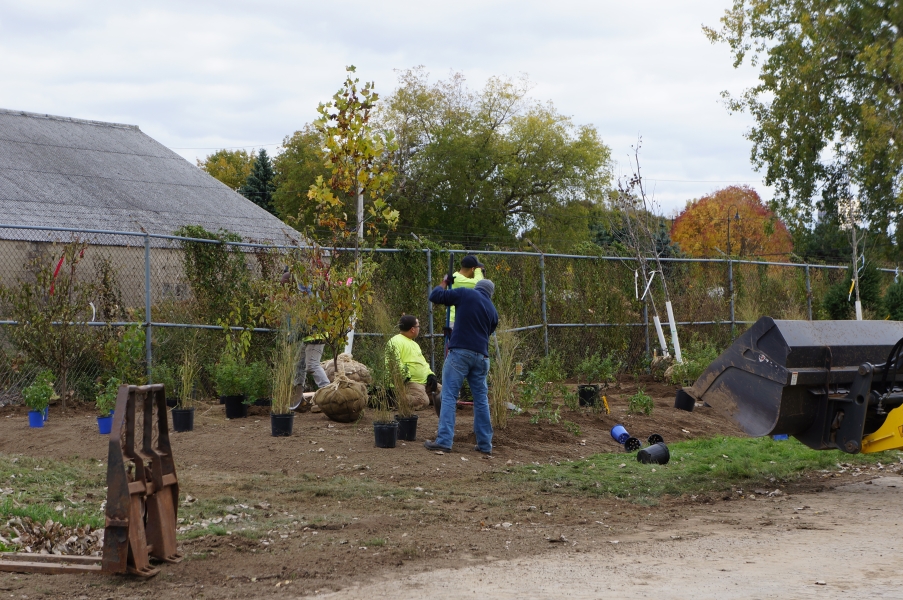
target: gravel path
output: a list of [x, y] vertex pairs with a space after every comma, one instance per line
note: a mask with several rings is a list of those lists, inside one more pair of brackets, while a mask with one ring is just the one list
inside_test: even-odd
[[603, 598], [635, 598], [713, 600], [784, 598], [903, 598], [903, 478], [890, 475], [816, 494], [723, 503], [715, 511], [700, 510], [666, 530], [638, 525], [637, 533], [614, 540], [602, 551], [582, 552], [570, 542], [562, 542], [543, 557], [437, 570], [345, 589], [340, 592], [316, 596], [331, 599], [385, 599], [464, 598], [528, 600], [554, 598], [592, 599]]

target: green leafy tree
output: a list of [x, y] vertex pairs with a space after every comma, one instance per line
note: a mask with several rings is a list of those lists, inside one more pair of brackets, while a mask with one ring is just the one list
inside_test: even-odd
[[237, 191], [265, 210], [275, 214], [272, 197], [275, 189], [273, 164], [265, 149], [261, 149], [251, 166], [250, 172], [245, 182]]
[[[431, 82], [423, 67], [401, 72], [398, 89], [388, 99], [379, 120], [394, 132], [400, 146], [394, 158], [399, 174], [391, 196], [392, 204], [402, 212], [400, 235], [407, 235], [407, 231], [429, 232], [434, 239], [471, 245], [487, 242], [511, 242], [525, 230], [548, 246], [568, 246], [575, 231], [578, 242], [589, 238], [588, 213], [592, 206], [602, 201], [611, 184], [610, 151], [591, 125], [578, 126], [548, 103], [540, 103], [527, 98], [528, 81], [491, 78], [481, 91], [471, 91], [460, 72], [443, 81]], [[563, 243], [552, 243], [561, 237], [569, 238]]]
[[736, 0], [721, 20], [721, 29], [703, 28], [711, 41], [728, 43], [737, 67], [747, 59], [759, 69], [759, 83], [736, 98], [724, 93], [730, 111], [748, 111], [757, 122], [747, 135], [753, 143], [752, 160], [756, 168], [765, 170], [765, 183], [775, 186], [775, 199], [786, 221], [795, 228], [811, 220], [813, 203], [833, 214], [838, 200], [847, 197], [850, 184], [859, 190], [864, 217], [874, 231], [887, 232], [892, 224], [900, 232], [900, 179], [903, 174], [903, 147], [898, 134], [903, 115], [903, 57], [900, 24], [903, 20], [903, 5], [896, 2], [757, 0]]
[[275, 189], [273, 193], [273, 205], [278, 216], [283, 219], [295, 217], [300, 227], [306, 229], [316, 226], [317, 205], [307, 197], [310, 187], [316, 183], [318, 176], [328, 180], [330, 172], [324, 161], [323, 150], [325, 144], [322, 133], [312, 124], [307, 124], [304, 128], [285, 138], [281, 151], [274, 160], [275, 180]]
[[248, 152], [242, 149], [238, 150], [221, 149], [203, 159], [197, 159], [197, 166], [232, 189], [238, 191], [246, 182], [251, 172], [256, 157], [254, 152]]

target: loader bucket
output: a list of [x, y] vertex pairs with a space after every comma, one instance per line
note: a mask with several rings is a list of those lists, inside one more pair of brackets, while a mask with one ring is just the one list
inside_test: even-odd
[[[883, 423], [884, 405], [875, 410], [876, 395], [871, 389], [874, 366], [884, 363], [897, 342], [903, 338], [903, 322], [887, 321], [787, 321], [763, 317], [756, 322], [706, 369], [686, 393], [726, 414], [751, 436], [791, 434], [810, 447], [818, 449], [840, 448], [848, 452], [859, 451], [864, 431], [877, 429]], [[891, 379], [897, 382], [898, 374], [894, 372]]]

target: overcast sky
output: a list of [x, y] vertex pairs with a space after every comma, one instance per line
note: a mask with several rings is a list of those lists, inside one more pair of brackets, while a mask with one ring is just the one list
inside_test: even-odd
[[727, 46], [712, 46], [701, 32], [702, 23], [715, 27], [731, 0], [600, 2], [547, 1], [363, 2], [260, 1], [98, 2], [0, 0], [0, 107], [135, 125], [192, 162], [222, 147], [266, 147], [272, 154], [283, 138], [314, 118], [317, 103], [328, 100], [344, 79], [344, 65], [355, 64], [362, 80], [374, 80], [378, 91], [389, 94], [397, 80], [394, 70], [423, 65], [437, 79], [461, 70], [474, 88], [493, 75], [530, 76], [533, 98], [550, 101], [578, 124], [594, 123], [625, 173], [632, 145], [642, 136], [641, 167], [666, 215], [683, 206], [686, 201], [733, 183], [752, 184], [767, 200], [771, 194], [749, 162], [750, 143], [742, 136], [752, 123], [748, 115], [729, 115], [719, 100], [722, 89], [738, 93], [755, 82], [755, 71], [733, 69]]

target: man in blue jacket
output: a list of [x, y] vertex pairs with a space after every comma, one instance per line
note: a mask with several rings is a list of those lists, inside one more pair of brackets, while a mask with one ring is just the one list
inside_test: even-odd
[[450, 451], [453, 443], [456, 413], [456, 399], [466, 377], [473, 395], [474, 424], [477, 445], [474, 449], [487, 456], [491, 455], [493, 434], [488, 401], [487, 378], [489, 367], [489, 337], [496, 329], [498, 322], [498, 314], [491, 300], [495, 287], [492, 281], [484, 279], [478, 281], [473, 289], [463, 288], [447, 289], [446, 279], [430, 293], [429, 299], [432, 303], [456, 307], [455, 325], [449, 343], [449, 351], [444, 364], [441, 397], [442, 404], [436, 441], [426, 440], [424, 446], [430, 450]]

